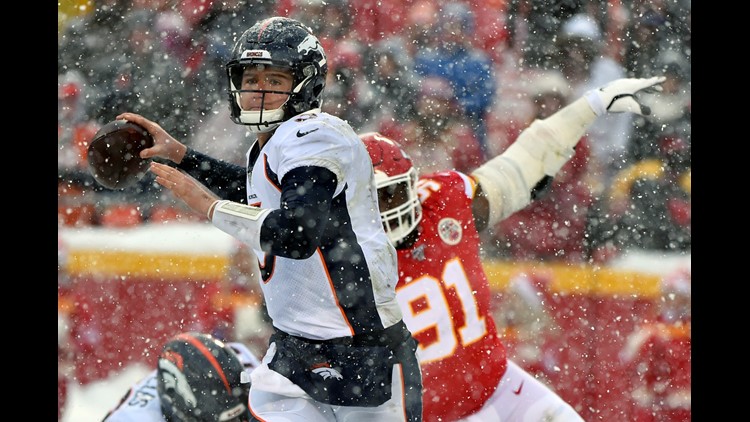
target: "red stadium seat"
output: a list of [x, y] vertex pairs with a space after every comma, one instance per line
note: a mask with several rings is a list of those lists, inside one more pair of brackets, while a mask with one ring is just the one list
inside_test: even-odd
[[96, 210], [94, 204], [84, 204], [72, 206], [64, 205], [58, 205], [58, 225], [70, 227], [78, 227], [94, 225], [96, 221]]
[[108, 227], [131, 227], [142, 223], [143, 217], [137, 205], [133, 204], [115, 204], [107, 207], [104, 211], [101, 217], [101, 225]]
[[187, 219], [187, 215], [185, 215], [185, 211], [181, 210], [175, 206], [167, 205], [156, 205], [150, 209], [149, 222], [154, 223], [165, 223], [175, 221], [182, 221]]

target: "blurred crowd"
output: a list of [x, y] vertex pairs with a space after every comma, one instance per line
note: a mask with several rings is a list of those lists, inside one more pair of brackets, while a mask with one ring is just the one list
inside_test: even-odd
[[485, 233], [483, 254], [490, 258], [576, 262], [604, 262], [628, 249], [691, 251], [691, 0], [183, 0], [60, 0], [58, 12], [58, 224], [62, 226], [128, 226], [151, 222], [205, 219], [178, 205], [148, 175], [135, 187], [115, 192], [99, 186], [87, 172], [86, 149], [97, 129], [125, 110], [139, 113], [161, 124], [168, 132], [190, 146], [214, 156], [241, 164], [253, 137], [229, 119], [224, 68], [234, 41], [255, 21], [271, 15], [292, 16], [310, 25], [325, 47], [330, 62], [323, 110], [345, 118], [357, 132], [378, 131], [403, 143], [422, 173], [452, 168], [468, 172], [506, 149], [534, 119], [544, 118], [592, 88], [621, 77], [667, 76], [662, 93], [642, 97], [653, 113], [647, 118], [629, 114], [601, 116], [580, 142], [573, 159], [558, 174], [548, 194]]
[[[176, 202], [147, 175], [136, 187], [114, 191], [98, 185], [87, 170], [87, 146], [98, 129], [124, 111], [141, 113], [196, 150], [242, 165], [253, 136], [229, 118], [224, 67], [235, 40], [256, 21], [272, 15], [291, 16], [310, 25], [328, 53], [329, 71], [323, 109], [349, 121], [357, 132], [378, 131], [403, 143], [422, 173], [453, 168], [468, 173], [490, 158], [503, 152], [533, 120], [547, 117], [588, 90], [620, 77], [667, 76], [662, 93], [641, 95], [653, 114], [646, 118], [632, 114], [601, 116], [579, 143], [574, 156], [560, 171], [546, 195], [483, 233], [482, 253], [488, 258], [550, 262], [605, 263], [628, 249], [691, 252], [691, 0], [104, 0], [58, 0], [58, 226], [63, 227], [123, 227], [205, 219]], [[634, 368], [634, 384], [666, 396], [664, 367], [685, 372], [686, 324], [673, 325], [668, 317], [642, 325], [621, 358]], [[227, 279], [217, 297], [226, 311], [215, 328], [218, 337], [235, 337], [259, 344], [267, 333], [256, 331], [265, 317], [250, 276], [256, 277], [255, 261], [240, 244], [232, 253]], [[73, 350], [84, 350], [90, 335], [62, 335], [85, 343], [68, 346], [59, 337], [58, 400], [65, 397], [66, 380], [74, 368]], [[519, 286], [521, 309], [534, 312], [530, 339], [544, 340], [544, 325], [554, 326], [554, 316], [539, 316], [538, 296]], [[519, 336], [516, 357], [526, 362], [542, 362], [541, 350], [562, 350], [557, 344], [545, 348]], [[632, 394], [646, 416], [667, 399], [644, 395], [641, 387]], [[683, 287], [665, 296], [664, 315], [674, 313], [670, 307], [685, 296]], [[522, 313], [505, 310], [502, 322], [508, 331], [522, 322]], [[649, 348], [649, 363], [657, 362], [661, 371], [644, 371], [641, 348]], [[59, 297], [66, 299], [67, 274], [59, 271]], [[685, 354], [664, 354], [670, 344], [680, 344]], [[74, 306], [64, 300], [59, 305], [66, 317]], [[243, 334], [226, 334], [231, 320]], [[252, 306], [234, 306], [239, 301], [250, 301]], [[64, 246], [58, 264], [65, 261]]]

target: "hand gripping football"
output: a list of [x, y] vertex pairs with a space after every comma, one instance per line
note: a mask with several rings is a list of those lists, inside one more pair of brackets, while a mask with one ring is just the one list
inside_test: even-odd
[[110, 189], [123, 189], [133, 186], [146, 174], [150, 160], [141, 158], [139, 154], [141, 150], [154, 146], [153, 139], [146, 129], [135, 123], [124, 120], [115, 120], [104, 125], [95, 135], [88, 148], [87, 158], [89, 170], [97, 182]]

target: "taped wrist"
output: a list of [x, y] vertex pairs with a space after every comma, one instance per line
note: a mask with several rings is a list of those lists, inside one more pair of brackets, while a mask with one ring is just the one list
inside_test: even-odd
[[575, 153], [575, 147], [588, 128], [596, 119], [596, 115], [585, 98], [581, 98], [568, 105], [544, 120], [534, 122], [524, 133], [528, 132], [525, 148], [535, 151], [531, 154], [543, 161], [545, 175], [554, 176]]
[[541, 163], [532, 157], [522, 148], [512, 148], [518, 143], [514, 143], [506, 152], [492, 159], [472, 172], [472, 176], [478, 181], [488, 199], [490, 212], [488, 224], [492, 226], [513, 213], [527, 205], [530, 201], [531, 187], [535, 185], [537, 180], [543, 177]]
[[216, 203], [211, 220], [216, 227], [228, 234], [229, 234], [258, 251], [262, 250], [260, 244], [260, 233], [263, 222], [271, 210], [260, 208], [226, 200], [223, 200]]

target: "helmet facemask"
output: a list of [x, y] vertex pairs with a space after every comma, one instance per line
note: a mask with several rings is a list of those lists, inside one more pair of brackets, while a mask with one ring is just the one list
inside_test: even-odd
[[[238, 123], [243, 124], [248, 126], [250, 131], [254, 133], [261, 133], [273, 130], [288, 118], [286, 111], [287, 105], [292, 94], [292, 91], [252, 90], [247, 90], [241, 89], [242, 85], [242, 76], [246, 66], [255, 66], [258, 64], [245, 65], [239, 64], [235, 64], [227, 68], [229, 84], [230, 101], [233, 119]], [[261, 105], [260, 110], [242, 110], [241, 95], [250, 95], [253, 93], [261, 93]], [[267, 94], [283, 94], [289, 97], [280, 107], [268, 111], [265, 106]]]
[[[323, 90], [327, 73], [327, 59], [319, 41], [306, 26], [295, 20], [281, 17], [274, 17], [260, 21], [244, 32], [233, 48], [232, 59], [227, 63], [226, 68], [229, 84], [229, 97], [231, 117], [235, 123], [249, 126], [251, 131], [258, 133], [271, 131], [290, 118], [304, 112], [321, 107]], [[292, 88], [289, 92], [241, 90], [242, 74], [246, 66], [264, 65], [288, 70], [292, 76]], [[283, 105], [275, 109], [250, 111], [242, 110], [239, 97], [254, 92], [263, 93], [262, 104], [266, 103], [266, 94], [285, 94], [289, 97]]]
[[422, 218], [422, 210], [417, 193], [416, 186], [418, 176], [415, 168], [411, 167], [408, 172], [390, 178], [384, 172], [376, 171], [375, 178], [378, 191], [378, 200], [381, 205], [381, 221], [388, 236], [394, 246], [398, 247], [408, 235], [416, 229]]

